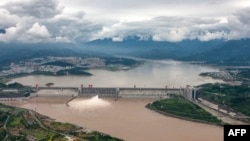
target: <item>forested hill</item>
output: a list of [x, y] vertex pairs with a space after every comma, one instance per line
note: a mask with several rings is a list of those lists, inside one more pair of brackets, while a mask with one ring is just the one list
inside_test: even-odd
[[141, 41], [135, 38], [136, 39], [127, 39], [121, 42], [114, 42], [110, 39], [98, 40], [87, 43], [87, 47], [94, 51], [104, 52], [108, 52], [112, 54], [137, 57], [151, 59], [171, 59], [183, 61], [204, 61], [212, 64], [225, 65], [250, 65], [250, 39], [232, 40], [227, 41], [221, 40], [202, 41], [196, 40], [186, 40], [179, 42], [167, 42], [145, 41]]
[[250, 39], [243, 39], [241, 40], [235, 40], [227, 41], [219, 46], [219, 47], [213, 49], [206, 52], [201, 53], [186, 57], [182, 58], [182, 60], [190, 60], [195, 61], [193, 60], [202, 61], [206, 61], [210, 63], [212, 63], [224, 65], [250, 65]]
[[71, 45], [67, 44], [21, 44], [13, 43], [9, 44], [5, 43], [0, 43], [0, 64], [5, 65], [3, 64], [8, 64], [11, 62], [19, 61], [36, 57], [53, 56], [68, 56], [77, 55], [79, 54], [75, 51], [67, 47]]
[[139, 40], [138, 38], [134, 37], [133, 37], [120, 42], [115, 42], [110, 39], [96, 40], [83, 45], [83, 47], [87, 48], [90, 50], [105, 53], [128, 56], [144, 58], [151, 59], [176, 59], [180, 58], [185, 57], [199, 53], [202, 53], [215, 48], [219, 46], [219, 45], [225, 41], [221, 40], [204, 41], [196, 40], [186, 40], [179, 42], [165, 42], [161, 41], [143, 40]]

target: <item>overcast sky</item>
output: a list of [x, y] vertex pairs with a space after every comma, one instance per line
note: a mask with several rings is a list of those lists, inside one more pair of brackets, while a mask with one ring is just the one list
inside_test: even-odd
[[0, 41], [5, 42], [25, 42], [29, 43], [40, 42], [85, 42], [97, 39], [101, 39], [110, 38], [114, 41], [121, 41], [130, 36], [136, 36], [143, 40], [151, 39], [155, 41], [166, 41], [177, 42], [186, 39], [198, 39], [204, 41], [215, 39], [225, 39], [225, 40], [246, 38], [250, 38], [250, 0], [160, 0], [10, 0], [0, 0]]

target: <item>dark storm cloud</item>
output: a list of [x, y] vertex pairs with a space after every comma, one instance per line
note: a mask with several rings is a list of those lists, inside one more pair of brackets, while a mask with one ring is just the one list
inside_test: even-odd
[[6, 4], [3, 7], [11, 13], [9, 14], [13, 14], [25, 16], [32, 16], [38, 18], [50, 18], [55, 16], [56, 15], [61, 13], [63, 9], [58, 6], [58, 2], [55, 0], [31, 0], [29, 1], [28, 1], [10, 2]]

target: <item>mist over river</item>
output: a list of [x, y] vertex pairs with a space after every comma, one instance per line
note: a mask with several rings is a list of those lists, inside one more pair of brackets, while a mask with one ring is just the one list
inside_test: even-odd
[[91, 84], [95, 87], [134, 87], [135, 84], [138, 87], [153, 87], [162, 88], [166, 86], [171, 87], [178, 87], [182, 86], [183, 87], [187, 85], [197, 85], [205, 83], [222, 82], [219, 80], [215, 80], [208, 78], [201, 77], [198, 75], [202, 72], [209, 72], [211, 71], [216, 72], [220, 70], [217, 68], [207, 66], [195, 65], [183, 62], [171, 61], [146, 61], [143, 65], [129, 70], [113, 71], [104, 70], [100, 69], [96, 70], [90, 70], [88, 71], [94, 75], [92, 76], [62, 76], [58, 77], [52, 76], [38, 76], [34, 75], [30, 76], [22, 77], [11, 80], [11, 82], [17, 82], [21, 83], [25, 85], [35, 86], [37, 84], [40, 86], [45, 86], [46, 83], [54, 83], [53, 87], [54, 86], [65, 86], [80, 87], [81, 83], [85, 87]]

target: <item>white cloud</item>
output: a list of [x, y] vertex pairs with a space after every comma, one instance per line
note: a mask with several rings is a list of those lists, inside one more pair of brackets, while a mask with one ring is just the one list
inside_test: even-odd
[[25, 41], [29, 40], [31, 42], [39, 42], [45, 40], [45, 41], [49, 39], [50, 37], [49, 31], [48, 31], [46, 26], [39, 24], [41, 23], [35, 22], [37, 23], [34, 23], [32, 27], [27, 31], [25, 37], [28, 38], [23, 41]]
[[219, 32], [220, 31], [212, 32], [207, 32], [209, 31], [205, 32], [204, 34], [198, 36], [198, 39], [202, 41], [207, 41], [217, 39], [221, 39], [226, 38], [227, 35], [228, 34], [223, 31]]
[[27, 34], [29, 34], [31, 36], [35, 36], [41, 38], [48, 38], [50, 36], [48, 31], [46, 27], [47, 26], [42, 25], [37, 22], [34, 24], [33, 25], [27, 32]]
[[5, 28], [6, 32], [5, 34], [0, 34], [0, 41], [5, 42], [19, 41], [20, 42], [29, 42], [31, 43], [45, 41], [49, 41], [49, 33], [47, 29], [44, 25], [40, 25], [39, 23], [33, 23], [35, 24], [28, 29], [29, 25], [27, 25], [23, 23], [19, 23], [14, 26], [10, 27], [6, 29]]
[[162, 31], [154, 33], [153, 37], [152, 39], [156, 41], [166, 41], [175, 42], [182, 41], [182, 40], [187, 38], [186, 35], [187, 37], [186, 33], [187, 35], [187, 31], [184, 30], [186, 29], [171, 29], [168, 31]]
[[119, 37], [112, 37], [112, 41], [116, 42], [120, 42], [123, 41], [123, 38]]
[[63, 37], [60, 36], [56, 37], [55, 38], [55, 42], [64, 43], [70, 43], [71, 42], [67, 37]]
[[250, 8], [245, 8], [250, 5], [249, 0], [210, 0], [206, 1], [196, 0], [157, 0], [153, 1], [149, 0], [128, 0], [124, 1], [110, 0], [105, 0], [105, 2], [98, 0], [75, 0], [71, 1], [67, 0], [11, 0], [1, 0], [0, 5], [0, 29], [5, 29], [6, 33], [0, 33], [0, 41], [7, 42], [84, 42], [96, 39], [110, 38], [114, 41], [122, 41], [130, 36], [136, 36], [143, 40], [152, 39], [156, 41], [168, 41], [175, 42], [187, 39], [197, 39], [205, 41], [215, 39], [238, 39], [250, 37]]
[[0, 41], [5, 42], [20, 41], [19, 39], [22, 38], [23, 33], [25, 33], [25, 29], [27, 25], [24, 23], [20, 22], [16, 24], [5, 29], [6, 33], [5, 34], [1, 34], [0, 37]]
[[86, 17], [97, 21], [113, 20], [117, 21], [122, 20], [132, 21], [149, 19], [154, 17], [165, 16], [184, 16], [207, 17], [224, 17], [228, 16], [236, 10], [249, 6], [250, 6], [249, 0], [208, 0], [204, 1], [200, 0], [153, 0], [155, 1], [149, 0], [123, 0], [125, 1], [117, 0], [105, 0], [105, 2], [98, 0], [76, 0], [72, 1], [66, 0], [61, 0], [62, 4], [69, 5], [71, 6], [65, 7], [65, 11], [73, 11], [83, 9], [86, 13]]
[[14, 26], [20, 19], [19, 17], [15, 15], [12, 15], [9, 13], [10, 12], [4, 9], [0, 9], [0, 20], [1, 18], [0, 23], [0, 28], [6, 28], [12, 26]]
[[122, 22], [116, 23], [110, 26], [104, 26], [100, 31], [93, 34], [92, 40], [98, 39], [111, 38], [115, 37], [123, 40], [129, 36], [136, 36], [143, 40], [152, 38], [155, 41], [165, 41], [176, 42], [181, 41], [185, 39], [196, 39], [207, 40], [219, 38], [223, 38], [223, 34], [219, 34], [220, 32], [216, 31], [224, 27], [225, 24], [220, 22], [220, 20], [210, 19], [189, 18], [179, 17], [158, 17], [150, 20], [137, 22]]

